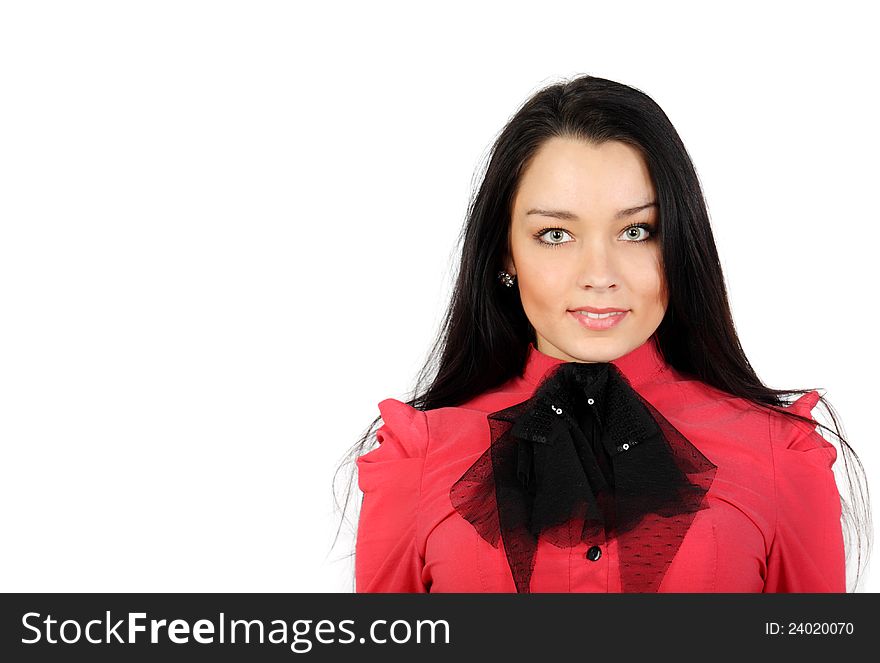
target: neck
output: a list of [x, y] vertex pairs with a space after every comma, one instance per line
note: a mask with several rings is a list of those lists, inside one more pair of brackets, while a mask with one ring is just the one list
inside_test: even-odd
[[[641, 345], [608, 363], [614, 364], [633, 386], [646, 382], [668, 368], [658, 344], [656, 333]], [[554, 367], [566, 361], [546, 354], [537, 349], [534, 344], [530, 342], [525, 368], [521, 376], [527, 381], [537, 386], [546, 373]]]

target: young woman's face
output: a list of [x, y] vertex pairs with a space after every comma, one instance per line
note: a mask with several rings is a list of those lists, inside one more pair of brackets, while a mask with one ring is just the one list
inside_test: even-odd
[[[516, 275], [523, 308], [536, 333], [537, 350], [565, 361], [609, 362], [640, 346], [654, 333], [664, 316], [668, 302], [659, 243], [655, 235], [659, 220], [656, 204], [637, 211], [631, 211], [657, 201], [647, 166], [636, 148], [615, 140], [597, 146], [576, 139], [553, 137], [541, 146], [524, 172], [513, 202], [507, 272]], [[584, 307], [621, 309], [627, 313], [604, 320], [584, 320], [571, 310]], [[613, 321], [617, 323], [603, 329], [598, 327]], [[641, 223], [647, 227], [630, 227]]]

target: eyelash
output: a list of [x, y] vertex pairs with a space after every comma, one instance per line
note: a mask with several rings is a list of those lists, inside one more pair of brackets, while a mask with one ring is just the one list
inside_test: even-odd
[[[553, 230], [559, 230], [568, 233], [564, 229], [552, 227], [553, 228], [545, 228], [535, 233], [534, 237], [539, 244], [554, 248], [561, 246], [570, 242], [547, 242], [541, 239], [541, 236]], [[654, 226], [647, 223], [637, 223], [629, 226], [622, 231], [624, 233], [633, 228], [642, 228], [650, 232], [647, 238], [639, 240], [632, 240], [628, 242], [636, 244], [646, 242], [654, 238]]]

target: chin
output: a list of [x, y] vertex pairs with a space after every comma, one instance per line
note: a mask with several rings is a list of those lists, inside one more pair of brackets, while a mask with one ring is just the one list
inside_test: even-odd
[[581, 361], [602, 362], [610, 361], [624, 354], [627, 343], [620, 339], [612, 339], [607, 337], [591, 339], [581, 339], [568, 345], [568, 349], [564, 348], [560, 348], [570, 356]]

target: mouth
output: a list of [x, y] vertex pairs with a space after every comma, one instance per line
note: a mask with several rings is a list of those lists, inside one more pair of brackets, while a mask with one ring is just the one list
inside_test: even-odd
[[622, 322], [629, 312], [628, 310], [613, 309], [605, 312], [595, 312], [592, 310], [577, 309], [567, 311], [579, 324], [588, 329], [597, 330], [605, 330], [613, 328]]

